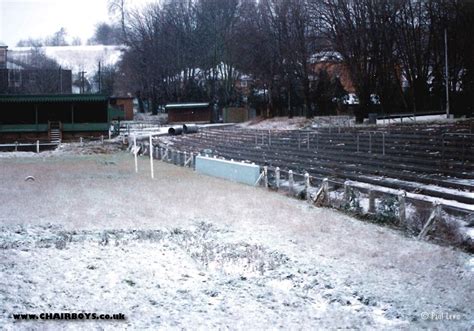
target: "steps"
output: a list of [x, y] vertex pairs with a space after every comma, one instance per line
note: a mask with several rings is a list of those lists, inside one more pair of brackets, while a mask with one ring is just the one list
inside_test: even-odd
[[62, 137], [61, 130], [57, 129], [51, 129], [49, 134], [50, 138], [50, 141], [53, 143], [60, 143], [62, 139]]
[[49, 122], [49, 138], [52, 144], [53, 143], [57, 143], [57, 144], [61, 143], [62, 138], [61, 123], [59, 122]]

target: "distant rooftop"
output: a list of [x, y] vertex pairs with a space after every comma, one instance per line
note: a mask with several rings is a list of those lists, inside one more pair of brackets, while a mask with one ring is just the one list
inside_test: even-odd
[[17, 70], [20, 69], [24, 69], [24, 67], [13, 62], [9, 61], [7, 61], [6, 64], [6, 68], [9, 69], [13, 69]]
[[339, 52], [333, 51], [323, 51], [312, 54], [310, 60], [311, 63], [326, 62], [339, 62], [343, 61], [343, 57]]

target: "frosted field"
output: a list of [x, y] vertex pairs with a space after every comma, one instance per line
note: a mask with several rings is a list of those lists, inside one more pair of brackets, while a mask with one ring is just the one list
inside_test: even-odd
[[[457, 330], [474, 328], [474, 256], [453, 249], [415, 240], [393, 230], [360, 221], [333, 210], [316, 208], [306, 203], [271, 192], [198, 175], [189, 170], [155, 161], [155, 181], [149, 179], [149, 159], [139, 159], [140, 174], [133, 173], [133, 159], [129, 154], [119, 153], [103, 155], [44, 154], [48, 157], [0, 158], [0, 329], [78, 329], [155, 328], [172, 329], [303, 329], [334, 328], [409, 329], [422, 327]], [[13, 321], [11, 313], [62, 312], [123, 313], [128, 318], [124, 321]], [[36, 181], [25, 181], [25, 176], [34, 176]]]

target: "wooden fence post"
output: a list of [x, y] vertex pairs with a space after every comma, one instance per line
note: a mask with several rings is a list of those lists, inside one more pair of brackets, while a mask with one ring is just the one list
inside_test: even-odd
[[345, 181], [344, 184], [344, 195], [343, 200], [344, 198], [344, 202], [348, 207], [350, 203], [350, 189], [351, 191], [350, 183], [349, 181]]
[[435, 222], [441, 218], [441, 212], [442, 210], [439, 201], [435, 201], [434, 206], [434, 208], [429, 218], [423, 227], [421, 231], [418, 236], [419, 240], [423, 239], [429, 231]]
[[324, 194], [324, 201], [327, 205], [328, 204], [330, 203], [329, 194], [329, 183], [328, 178], [324, 178], [322, 184], [322, 186]]
[[442, 207], [439, 201], [436, 201], [435, 206], [436, 217], [438, 221], [441, 220], [442, 212]]
[[268, 166], [264, 166], [264, 184], [265, 188], [268, 188]]
[[314, 201], [315, 205], [320, 206], [321, 206], [325, 205], [329, 203], [329, 188], [328, 179], [324, 178], [322, 181], [321, 185], [315, 196]]
[[288, 173], [289, 179], [289, 189], [291, 194], [293, 194], [294, 184], [293, 171], [291, 170], [290, 169]]
[[400, 190], [398, 194], [399, 210], [399, 218], [400, 224], [404, 224], [406, 221], [406, 193], [404, 190]]
[[306, 200], [310, 200], [310, 191], [309, 193], [310, 187], [310, 177], [308, 172], [307, 171], [304, 175], [305, 181]]
[[276, 182], [276, 186], [277, 190], [279, 189], [280, 185], [280, 168], [278, 167], [276, 167], [275, 172]]
[[134, 134], [133, 139], [133, 144], [135, 145], [133, 145], [135, 168], [135, 172], [138, 173], [138, 167], [137, 154], [138, 154], [136, 141], [136, 137]]
[[368, 213], [370, 214], [374, 214], [375, 212], [375, 194], [373, 190], [369, 190], [369, 194], [368, 192], [369, 198], [369, 204]]
[[150, 160], [151, 178], [154, 179], [154, 174], [153, 157], [153, 147], [152, 136], [150, 133], [149, 140], [149, 148]]

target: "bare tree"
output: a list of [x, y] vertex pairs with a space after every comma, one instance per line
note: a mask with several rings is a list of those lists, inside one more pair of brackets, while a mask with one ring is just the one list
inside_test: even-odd
[[[148, 100], [154, 112], [160, 105], [171, 101], [194, 100], [218, 101], [222, 107], [239, 99], [235, 81], [243, 73], [251, 75], [256, 93], [263, 94], [264, 114], [268, 116], [286, 115], [291, 116], [297, 111], [309, 117], [318, 103], [317, 83], [310, 62], [312, 55], [319, 50], [338, 51], [341, 55], [359, 99], [360, 104], [356, 115], [359, 122], [371, 111], [393, 112], [403, 110], [428, 109], [442, 89], [443, 41], [440, 33], [445, 27], [449, 30], [450, 60], [450, 87], [452, 93], [461, 95], [473, 85], [472, 44], [460, 31], [472, 27], [472, 6], [456, 0], [289, 0], [168, 0], [148, 5], [142, 10], [127, 10], [125, 0], [110, 0], [110, 11], [118, 14], [127, 50], [120, 67], [119, 81], [125, 77], [130, 83], [118, 85], [133, 87], [143, 100]], [[376, 106], [372, 101], [375, 94], [381, 102]], [[331, 82], [336, 77], [327, 77]]]
[[68, 42], [66, 41], [67, 33], [66, 28], [62, 27], [52, 35], [51, 36], [46, 38], [44, 42], [45, 47], [46, 46], [67, 46]]
[[122, 37], [126, 39], [126, 30], [127, 32], [126, 25], [127, 10], [126, 7], [126, 0], [108, 0], [108, 7], [109, 13], [119, 15], [120, 19], [120, 25], [122, 29]]
[[122, 30], [120, 26], [112, 24], [102, 23], [96, 24], [94, 35], [88, 42], [89, 44], [112, 45], [120, 45], [123, 39], [122, 36]]
[[373, 106], [371, 100], [371, 94], [379, 94], [383, 105], [388, 108], [393, 99], [388, 96], [393, 91], [394, 81], [397, 75], [397, 65], [394, 50], [394, 36], [393, 23], [398, 11], [399, 3], [394, 0], [383, 0], [379, 1], [365, 0], [356, 1], [348, 0], [326, 0], [318, 7], [321, 18], [319, 27], [335, 49], [342, 55], [348, 69], [359, 99], [359, 107], [355, 117], [360, 123]]

